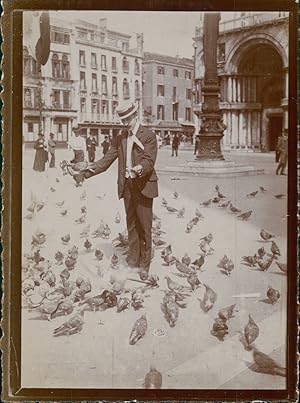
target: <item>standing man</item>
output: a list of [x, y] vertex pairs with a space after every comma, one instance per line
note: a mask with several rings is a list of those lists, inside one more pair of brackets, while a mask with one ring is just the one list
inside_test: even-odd
[[68, 144], [70, 149], [72, 149], [74, 153], [74, 158], [69, 162], [74, 163], [83, 162], [84, 160], [88, 160], [86, 153], [87, 155], [86, 148], [86, 142], [84, 138], [80, 135], [79, 129], [77, 126], [72, 128], [74, 135], [72, 135], [70, 139]]
[[110, 145], [110, 141], [109, 136], [106, 135], [103, 142], [101, 144], [103, 151], [103, 155], [105, 155], [109, 149]]
[[175, 154], [176, 158], [178, 155], [179, 139], [178, 135], [176, 132], [173, 137], [172, 144], [172, 154], [171, 156], [173, 157], [175, 152]]
[[56, 140], [54, 140], [54, 133], [50, 133], [50, 139], [48, 141], [48, 150], [50, 155], [50, 159], [49, 168], [54, 168], [55, 166], [55, 154], [56, 144]]
[[148, 276], [151, 261], [152, 241], [151, 229], [152, 227], [152, 216], [153, 198], [158, 197], [158, 179], [154, 167], [157, 154], [157, 142], [155, 134], [146, 127], [141, 126], [138, 117], [138, 105], [127, 101], [118, 106], [116, 111], [123, 124], [126, 128], [117, 136], [113, 138], [112, 143], [107, 153], [99, 160], [89, 164], [87, 168], [75, 176], [77, 180], [82, 178], [86, 179], [90, 177], [101, 173], [107, 170], [116, 159], [118, 159], [118, 195], [120, 199], [123, 198], [125, 207], [129, 246], [129, 254], [127, 258], [127, 262], [130, 267], [140, 267], [140, 278], [145, 281]]
[[86, 146], [88, 154], [88, 161], [90, 162], [94, 162], [95, 158], [95, 154], [97, 143], [97, 142], [94, 136], [90, 133], [86, 140]]
[[286, 165], [287, 167], [288, 153], [288, 142], [287, 129], [284, 129], [282, 134], [283, 135], [278, 138], [278, 141], [276, 149], [278, 149], [279, 153], [279, 163], [276, 170], [276, 175], [280, 174], [281, 175], [285, 175]]

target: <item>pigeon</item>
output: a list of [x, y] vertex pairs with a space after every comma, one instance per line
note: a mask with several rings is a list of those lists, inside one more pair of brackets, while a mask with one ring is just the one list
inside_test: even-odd
[[44, 207], [45, 203], [43, 202], [37, 202], [36, 207], [37, 212], [38, 212]]
[[181, 262], [187, 266], [189, 266], [191, 262], [191, 259], [187, 253], [185, 253], [186, 254], [183, 256], [181, 261], [183, 261]]
[[178, 211], [177, 218], [183, 218], [184, 217], [185, 209], [184, 207], [182, 208]]
[[187, 281], [190, 285], [193, 291], [200, 285], [202, 284], [198, 278], [196, 273], [192, 273], [188, 276]]
[[69, 255], [72, 259], [76, 260], [78, 257], [79, 256], [78, 247], [74, 245], [71, 249], [68, 250], [68, 257]]
[[50, 186], [50, 191], [53, 192], [57, 191], [56, 190], [55, 188], [51, 187]]
[[187, 289], [188, 288], [172, 280], [169, 276], [168, 276], [163, 277], [167, 280], [167, 283], [169, 290], [179, 292], [186, 291]]
[[201, 212], [200, 212], [198, 208], [196, 208], [195, 212], [195, 216], [199, 218], [199, 219], [203, 219], [204, 217]]
[[251, 345], [257, 338], [259, 334], [259, 328], [257, 324], [254, 321], [251, 315], [249, 315], [249, 319], [248, 322], [244, 328], [244, 334], [247, 344], [248, 349]]
[[262, 247], [258, 249], [257, 252], [258, 257], [261, 259], [265, 256], [266, 252], [264, 248], [265, 247]]
[[207, 312], [211, 309], [212, 309], [217, 299], [217, 293], [211, 289], [208, 285], [204, 284], [205, 290], [205, 291], [202, 301], [201, 299], [197, 299], [199, 300], [201, 309], [206, 313]]
[[96, 198], [100, 199], [98, 200], [103, 200], [105, 198], [106, 194], [106, 193], [101, 194], [103, 195], [100, 194], [96, 195]]
[[239, 213], [242, 211], [231, 204], [233, 203], [230, 203], [230, 210], [234, 213]]
[[43, 297], [41, 301], [37, 304], [36, 305], [32, 304], [30, 304], [30, 309], [36, 309], [44, 316], [50, 321], [51, 317], [51, 314], [57, 309], [58, 303], [64, 298], [62, 297], [50, 301], [45, 298], [47, 297]]
[[69, 279], [70, 277], [70, 272], [66, 269], [65, 269], [61, 271], [60, 276], [62, 282]]
[[117, 266], [119, 261], [118, 256], [114, 253], [111, 258], [111, 264], [112, 268], [116, 268]]
[[198, 224], [199, 220], [199, 218], [200, 217], [196, 216], [192, 218], [190, 222], [191, 222], [195, 225]]
[[179, 195], [177, 191], [174, 191], [173, 196], [174, 199], [177, 199]]
[[213, 239], [213, 237], [212, 233], [209, 233], [209, 234], [199, 239], [204, 241], [208, 243], [210, 243]]
[[219, 185], [215, 185], [215, 190], [218, 192], [220, 189]]
[[186, 228], [185, 232], [187, 233], [191, 233], [191, 231], [194, 225], [194, 223], [190, 221], [187, 225]]
[[233, 314], [236, 304], [234, 304], [230, 306], [225, 308], [221, 309], [218, 313], [219, 318], [226, 321], [235, 316]]
[[88, 225], [84, 228], [82, 230], [80, 233], [80, 237], [83, 238], [88, 236], [90, 231], [90, 224]]
[[253, 358], [254, 362], [256, 365], [255, 370], [258, 372], [266, 373], [272, 375], [279, 375], [285, 377], [286, 377], [286, 368], [285, 368], [277, 363], [276, 361], [272, 359], [267, 355], [261, 352], [255, 348], [253, 346], [252, 351], [253, 349]]
[[150, 367], [150, 371], [146, 374], [144, 382], [144, 385], [145, 389], [161, 389], [162, 383], [162, 375], [152, 364]]
[[266, 189], [262, 186], [260, 186], [259, 189], [261, 192], [266, 192]]
[[282, 263], [275, 261], [275, 262], [278, 267], [283, 273], [287, 273], [287, 265], [286, 263]]
[[283, 194], [277, 194], [273, 196], [276, 197], [274, 198], [281, 199], [283, 198], [287, 195]]
[[169, 266], [170, 265], [174, 264], [176, 262], [176, 258], [171, 254], [166, 254], [168, 255], [164, 255], [162, 258], [164, 261], [165, 265]]
[[220, 191], [217, 191], [217, 195], [219, 199], [223, 199], [226, 198]]
[[26, 219], [31, 220], [35, 217], [35, 214], [33, 213], [29, 213], [23, 217]]
[[230, 275], [232, 271], [234, 268], [234, 262], [233, 264], [232, 260], [230, 260], [225, 264], [223, 265], [223, 269], [222, 267], [224, 273], [228, 275]]
[[41, 280], [49, 284], [50, 287], [54, 287], [56, 283], [56, 277], [52, 270], [47, 270], [47, 271], [40, 274], [40, 276]]
[[87, 207], [86, 206], [82, 206], [80, 209], [82, 214], [86, 214], [87, 210]]
[[152, 224], [152, 229], [155, 230], [160, 230], [161, 228], [161, 221], [157, 221]]
[[205, 207], [207, 207], [211, 204], [212, 200], [213, 199], [209, 199], [199, 204]]
[[219, 203], [221, 199], [219, 197], [215, 197], [212, 199], [212, 203]]
[[82, 214], [77, 220], [76, 218], [74, 222], [77, 224], [81, 224], [86, 222], [86, 213]]
[[34, 260], [35, 264], [40, 264], [38, 263], [45, 260], [45, 258], [41, 256], [40, 251], [40, 249], [38, 249], [34, 252], [33, 257], [33, 262]]
[[161, 251], [161, 255], [162, 257], [169, 254], [172, 254], [172, 247], [170, 244], [168, 245]]
[[179, 261], [181, 260], [176, 259], [175, 266], [176, 264], [176, 269], [181, 273], [185, 275], [188, 275], [192, 273], [195, 273], [195, 269], [191, 267], [190, 267], [185, 264], [181, 262]]
[[60, 215], [62, 216], [66, 216], [68, 214], [68, 210], [66, 209], [64, 209], [60, 211]]
[[192, 265], [197, 269], [195, 270], [200, 270], [203, 265], [205, 261], [204, 256], [202, 255], [193, 262], [192, 261]]
[[231, 203], [231, 202], [229, 199], [228, 201], [223, 203], [218, 206], [218, 207], [223, 208], [227, 208]]
[[224, 341], [224, 337], [228, 334], [228, 327], [226, 323], [226, 321], [218, 319], [214, 322], [212, 330], [212, 334], [217, 337], [220, 341]]
[[122, 297], [124, 298], [120, 298], [117, 303], [117, 313], [119, 313], [129, 308], [130, 300], [128, 298]]
[[148, 325], [147, 322], [146, 314], [144, 314], [136, 321], [132, 329], [129, 339], [129, 344], [132, 345], [136, 344], [136, 342], [144, 337], [146, 333]]
[[275, 289], [270, 286], [269, 287], [267, 292], [267, 296], [272, 305], [273, 305], [277, 302], [280, 297], [280, 295], [279, 291]]
[[118, 223], [116, 224], [120, 223], [121, 219], [121, 217], [119, 212], [118, 210], [115, 216], [115, 223]]
[[269, 241], [270, 239], [275, 237], [275, 236], [263, 229], [261, 229], [260, 234], [261, 238], [265, 241]]
[[224, 265], [228, 263], [229, 259], [230, 260], [226, 254], [225, 254], [220, 261], [217, 266], [217, 267], [222, 268], [223, 268]]
[[167, 243], [160, 238], [158, 237], [153, 236], [155, 237], [152, 237], [152, 241], [153, 243], [156, 247], [160, 247], [166, 244]]
[[81, 202], [82, 201], [86, 199], [87, 195], [86, 191], [83, 191], [80, 197]]
[[58, 207], [62, 207], [64, 205], [65, 201], [64, 200], [62, 201], [56, 203], [56, 204]]
[[166, 292], [161, 305], [161, 308], [168, 323], [170, 327], [175, 327], [178, 317], [179, 313], [179, 309], [177, 304], [175, 300], [175, 294]]
[[68, 270], [73, 270], [77, 261], [78, 260], [71, 258], [73, 257], [67, 256], [67, 258], [65, 260], [65, 265], [67, 266]]
[[117, 295], [121, 294], [124, 290], [126, 279], [117, 279], [112, 276], [111, 277], [110, 281], [112, 285], [110, 292], [111, 291]]
[[272, 240], [271, 243], [272, 241], [271, 250], [272, 254], [277, 258], [279, 256], [281, 256], [280, 250], [276, 243]]
[[85, 242], [84, 241], [84, 246], [88, 252], [91, 250], [92, 243], [91, 245], [91, 243], [87, 238]]
[[249, 219], [252, 213], [251, 209], [250, 211], [243, 213], [237, 216], [237, 218], [238, 218], [245, 221]]
[[102, 238], [104, 239], [108, 239], [111, 233], [111, 231], [110, 227], [106, 224], [105, 224], [102, 234]]
[[126, 232], [126, 234], [118, 233], [118, 237], [113, 240], [112, 242], [115, 247], [126, 248], [127, 248], [129, 244], [128, 241], [128, 236]]
[[267, 271], [270, 267], [272, 263], [275, 258], [274, 254], [273, 256], [272, 256], [268, 259], [265, 261], [263, 261], [257, 260], [257, 262], [262, 272], [263, 271]]
[[214, 250], [215, 249], [211, 248], [210, 243], [207, 242], [203, 240], [199, 245], [201, 251], [204, 255], [205, 256], [206, 256], [212, 253]]
[[251, 197], [249, 198], [254, 197], [257, 195], [258, 191], [259, 190], [255, 191], [254, 191], [246, 195], [246, 197]]
[[254, 267], [257, 263], [257, 258], [256, 254], [253, 256], [243, 256], [242, 259], [243, 260], [242, 263], [247, 265], [251, 267]]
[[73, 302], [71, 299], [67, 298], [64, 299], [57, 304], [57, 308], [50, 314], [50, 319], [52, 319], [56, 317], [64, 315], [68, 315], [72, 313], [74, 308]]
[[162, 198], [162, 206], [167, 206], [168, 203], [167, 202], [165, 198]]
[[154, 213], [152, 213], [152, 221], [161, 222], [161, 219]]
[[95, 257], [98, 258], [96, 259], [100, 261], [103, 260], [103, 256], [104, 256], [103, 252], [99, 249], [96, 249], [95, 252]]
[[84, 323], [83, 318], [84, 314], [84, 310], [81, 310], [81, 311], [72, 316], [70, 319], [60, 326], [54, 330], [53, 334], [55, 337], [65, 335], [69, 336], [70, 335], [81, 332]]
[[70, 234], [67, 234], [63, 236], [62, 235], [61, 239], [63, 243], [63, 244], [67, 245], [69, 243], [70, 239], [71, 239]]
[[87, 305], [92, 311], [93, 309], [94, 313], [97, 309], [98, 311], [102, 304], [104, 304], [106, 296], [107, 296], [108, 292], [108, 290], [104, 290], [102, 294], [91, 297], [88, 298], [83, 301], [79, 302], [79, 305], [83, 307], [84, 310]]
[[32, 240], [31, 244], [34, 246], [38, 246], [44, 244], [46, 241], [46, 235], [38, 230], [32, 235]]
[[143, 292], [140, 290], [134, 290], [132, 293], [131, 298], [132, 296], [131, 305], [134, 309], [135, 310], [137, 310], [143, 307], [144, 299]]
[[27, 211], [31, 212], [29, 213], [34, 213], [35, 211], [36, 205], [36, 201], [32, 201], [30, 205], [27, 207]]
[[168, 212], [173, 213], [178, 212], [178, 209], [177, 209], [171, 206], [167, 205], [165, 206]]
[[103, 231], [105, 226], [104, 222], [101, 220], [100, 224], [97, 228], [97, 229], [92, 232], [92, 236], [97, 237], [101, 237], [103, 235]]
[[154, 228], [152, 230], [153, 235], [157, 236], [155, 237], [160, 237], [161, 235], [166, 233], [166, 232], [160, 229]]

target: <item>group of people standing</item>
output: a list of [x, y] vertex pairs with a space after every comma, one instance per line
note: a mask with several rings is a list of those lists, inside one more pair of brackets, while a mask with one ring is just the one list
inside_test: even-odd
[[42, 132], [39, 132], [38, 138], [34, 144], [34, 149], [36, 150], [33, 167], [34, 170], [40, 172], [44, 172], [45, 170], [46, 163], [49, 162], [49, 168], [55, 168], [55, 151], [57, 142], [54, 139], [54, 133], [50, 133], [50, 137], [47, 143]]

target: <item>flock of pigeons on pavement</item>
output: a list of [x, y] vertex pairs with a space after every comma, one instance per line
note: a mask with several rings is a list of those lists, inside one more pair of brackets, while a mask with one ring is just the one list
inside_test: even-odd
[[[218, 295], [213, 287], [201, 281], [201, 273], [207, 263], [210, 255], [217, 253], [212, 246], [214, 237], [211, 232], [199, 238], [199, 254], [194, 259], [186, 253], [182, 256], [177, 256], [173, 253], [172, 246], [165, 238], [166, 234], [162, 227], [163, 218], [153, 214], [153, 256], [158, 253], [167, 274], [162, 278], [155, 274], [149, 274], [147, 280], [131, 279], [137, 287], [128, 288], [128, 279], [118, 275], [121, 271], [120, 265], [128, 247], [127, 231], [120, 232], [112, 241], [114, 252], [108, 261], [100, 248], [94, 247], [94, 238], [100, 238], [110, 240], [112, 235], [111, 227], [102, 220], [96, 228], [92, 229], [91, 224], [86, 222], [87, 210], [85, 203], [87, 195], [83, 188], [78, 204], [82, 204], [75, 223], [80, 226], [80, 236], [86, 253], [93, 254], [100, 279], [106, 271], [110, 273], [110, 286], [102, 289], [100, 293], [95, 293], [90, 279], [77, 274], [79, 251], [78, 245], [71, 246], [72, 233], [67, 232], [61, 235], [61, 249], [54, 252], [52, 261], [43, 257], [43, 249], [47, 247], [47, 235], [38, 229], [32, 234], [31, 249], [23, 253], [22, 268], [22, 287], [23, 309], [40, 313], [40, 318], [54, 321], [61, 316], [66, 320], [53, 331], [53, 337], [65, 336], [69, 337], [84, 330], [84, 311], [98, 311], [111, 310], [118, 314], [129, 309], [137, 311], [144, 307], [145, 297], [151, 295], [151, 290], [160, 287], [163, 291], [161, 303], [161, 313], [170, 327], [175, 328], [181, 310], [186, 308], [188, 299], [199, 288], [203, 289], [202, 298], [198, 298], [201, 310], [205, 314], [218, 304]], [[277, 270], [287, 274], [287, 265], [276, 242], [276, 236], [261, 228], [259, 235], [263, 245], [249, 255], [242, 257], [241, 264], [250, 270], [255, 269], [266, 273], [275, 262]], [[260, 334], [260, 328], [250, 313], [249, 318], [241, 332], [240, 339], [245, 349], [253, 352], [253, 371], [275, 375], [286, 376], [286, 369], [263, 352], [258, 350], [254, 343]], [[205, 210], [213, 205], [230, 213], [240, 220], [251, 220], [252, 211], [242, 211], [223, 195], [217, 184], [212, 198], [200, 203], [195, 210], [193, 218], [186, 223], [186, 234], [191, 233], [200, 221], [204, 219]], [[218, 307], [217, 317], [214, 321], [210, 333], [222, 342], [228, 337], [230, 321], [236, 312], [236, 304], [226, 307]], [[131, 332], [128, 336], [129, 345], [142, 343], [148, 327], [147, 313], [143, 313], [133, 324]], [[33, 195], [30, 204], [25, 207], [26, 211], [25, 219], [33, 222], [38, 219], [39, 212], [47, 207], [47, 203], [40, 201]], [[163, 375], [152, 365], [150, 371], [145, 375], [144, 388], [162, 388]], [[175, 191], [171, 202], [162, 197], [160, 201], [167, 214], [174, 214], [179, 219], [185, 219], [185, 208], [179, 209], [174, 206], [174, 200], [180, 195]], [[221, 256], [218, 265], [220, 272], [226, 276], [230, 276], [235, 268], [233, 260], [225, 254]], [[270, 286], [264, 291], [269, 304], [276, 304], [281, 297], [279, 291]], [[57, 215], [68, 216], [64, 199], [56, 203]], [[245, 196], [253, 199], [259, 194], [267, 191], [261, 187]], [[116, 224], [120, 223], [121, 217], [118, 211], [114, 219]], [[275, 198], [280, 199], [286, 196], [278, 193]], [[175, 275], [182, 279], [181, 284], [176, 280]], [[56, 192], [55, 187], [51, 187], [50, 192]], [[175, 273], [168, 271], [169, 266]], [[56, 178], [57, 183], [61, 180]]]

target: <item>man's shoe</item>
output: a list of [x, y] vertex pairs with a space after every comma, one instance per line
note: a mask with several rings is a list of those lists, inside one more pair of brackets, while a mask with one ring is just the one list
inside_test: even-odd
[[148, 277], [149, 272], [149, 268], [148, 270], [144, 269], [142, 269], [139, 274], [140, 275], [140, 279], [143, 281], [146, 281]]

